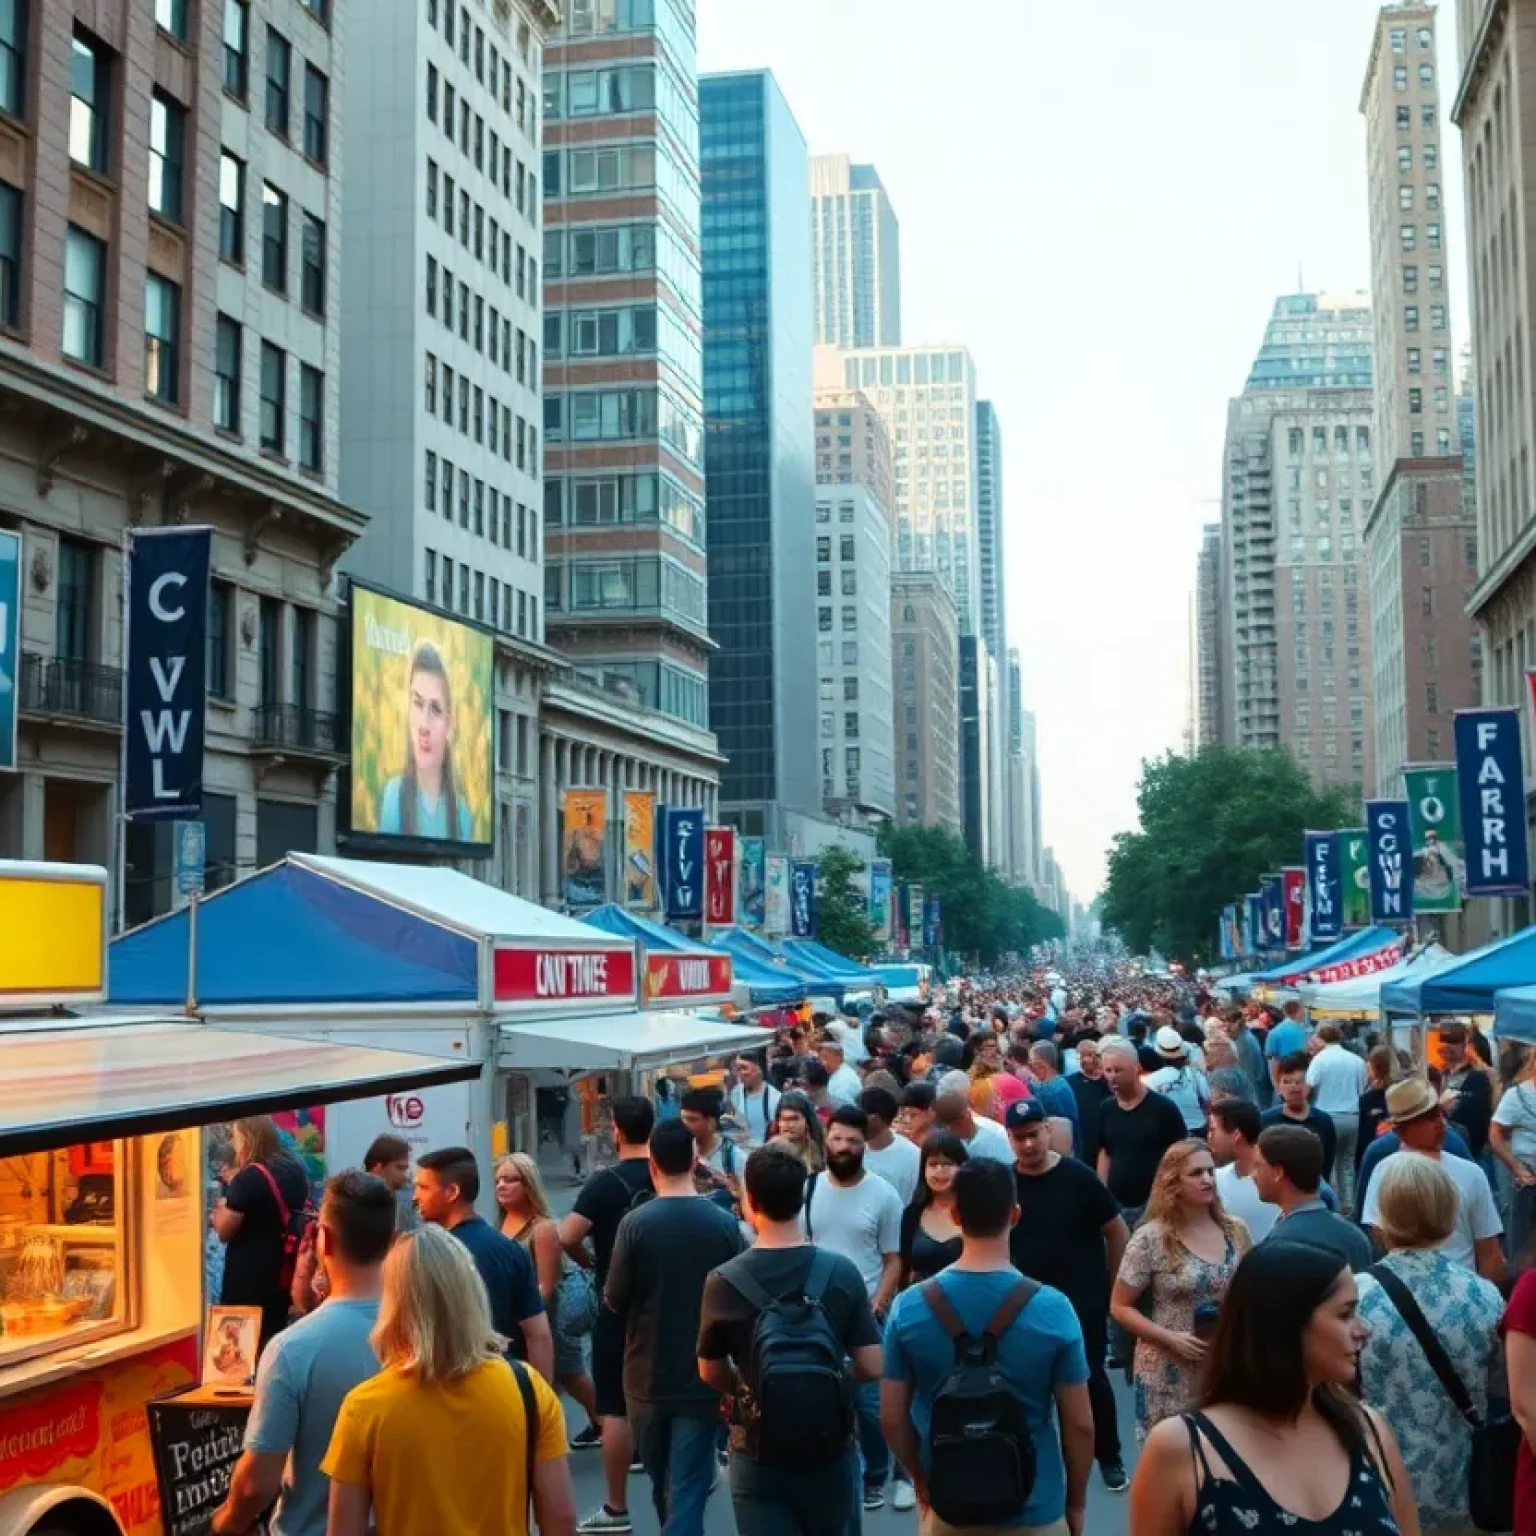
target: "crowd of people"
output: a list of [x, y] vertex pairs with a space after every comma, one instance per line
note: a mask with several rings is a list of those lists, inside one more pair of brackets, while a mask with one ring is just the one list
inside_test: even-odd
[[[263, 1306], [269, 1324], [246, 1447], [213, 1530], [233, 1536], [274, 1505], [272, 1536], [441, 1536], [461, 1530], [628, 1536], [631, 1477], [644, 1472], [664, 1536], [703, 1536], [706, 1501], [723, 1474], [741, 1536], [856, 1536], [868, 1511], [917, 1509], [924, 1536], [982, 1529], [1079, 1536], [1091, 1480], [1129, 1497], [1132, 1536], [1245, 1533], [1302, 1525], [1320, 1532], [1468, 1532], [1503, 1500], [1519, 1533], [1536, 1531], [1536, 1271], [1524, 1267], [1536, 1202], [1536, 1062], [1510, 1057], [1496, 1070], [1481, 1034], [1457, 1025], [1439, 1031], [1438, 1061], [1415, 1065], [1370, 1032], [1225, 997], [1212, 986], [1093, 963], [1079, 972], [973, 978], [924, 1007], [789, 1022], [713, 1087], [687, 1086], [611, 1103], [615, 1154], [557, 1219], [532, 1158], [515, 1153], [492, 1170], [500, 1230], [477, 1214], [482, 1171], [467, 1148], [443, 1148], [416, 1161], [388, 1137], [325, 1187], [307, 1279], [253, 1257], [287, 1216], [289, 1171], [262, 1121], [236, 1128], [236, 1166], [214, 1224], [229, 1248], [225, 1298]], [[577, 1521], [567, 1447], [601, 1453], [604, 1501]], [[1128, 1478], [1112, 1375], [1132, 1382], [1139, 1458]], [[1503, 1459], [1485, 1454], [1494, 1426], [1512, 1419]], [[585, 1419], [568, 1443], [558, 1387]]]

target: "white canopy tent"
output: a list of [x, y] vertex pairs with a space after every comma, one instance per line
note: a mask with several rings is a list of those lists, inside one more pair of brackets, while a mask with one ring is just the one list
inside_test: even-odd
[[1389, 968], [1373, 973], [1328, 984], [1303, 983], [1294, 990], [1310, 1013], [1334, 1013], [1344, 1015], [1377, 1015], [1379, 1010], [1382, 986], [1410, 976], [1429, 976], [1462, 959], [1435, 942], [1431, 942]]

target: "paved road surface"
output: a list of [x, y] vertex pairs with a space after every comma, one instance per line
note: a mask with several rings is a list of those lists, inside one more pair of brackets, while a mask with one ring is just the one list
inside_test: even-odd
[[[1090, 1488], [1085, 1536], [1127, 1536], [1127, 1496], [1106, 1494], [1095, 1471]], [[596, 1509], [603, 1496], [600, 1455], [597, 1450], [572, 1452], [571, 1461], [579, 1517]], [[635, 1536], [659, 1536], [647, 1478], [637, 1473], [630, 1480], [630, 1504]], [[882, 1512], [864, 1515], [864, 1530], [868, 1536], [912, 1536], [916, 1528], [916, 1513], [896, 1513], [888, 1505]], [[706, 1536], [735, 1536], [735, 1524], [728, 1495], [723, 1487], [717, 1487], [707, 1507]], [[1129, 1470], [1135, 1458], [1134, 1419], [1129, 1392], [1120, 1381], [1119, 1389], [1122, 1434]], [[572, 1430], [581, 1428], [584, 1421], [579, 1409], [567, 1404]]]

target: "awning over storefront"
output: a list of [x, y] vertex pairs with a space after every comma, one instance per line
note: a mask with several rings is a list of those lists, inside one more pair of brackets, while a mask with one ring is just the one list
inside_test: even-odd
[[46, 1151], [86, 1141], [184, 1128], [287, 1108], [355, 1099], [478, 1077], [479, 1064], [382, 1049], [228, 1030], [195, 1022], [127, 1018], [109, 1024], [51, 1019], [42, 1027], [0, 1029], [0, 1157]]
[[759, 1050], [773, 1038], [760, 1026], [738, 1024], [706, 1015], [639, 1011], [591, 1018], [507, 1024], [499, 1032], [497, 1060], [501, 1069], [522, 1071], [567, 1070], [573, 1073], [648, 1069], [742, 1049]]
[[1384, 1011], [1409, 1014], [1494, 1013], [1496, 994], [1505, 989], [1525, 986], [1536, 980], [1536, 925], [1464, 955], [1456, 963], [1430, 975], [1410, 975], [1381, 989], [1381, 1006]]
[[582, 922], [601, 931], [638, 942], [642, 952], [641, 997], [645, 1007], [692, 1007], [733, 1002], [733, 959], [729, 952], [703, 943], [615, 904], [607, 904], [583, 915]]

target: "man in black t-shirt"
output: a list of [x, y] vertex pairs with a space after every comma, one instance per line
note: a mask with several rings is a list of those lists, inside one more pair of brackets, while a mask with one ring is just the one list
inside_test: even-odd
[[1129, 1485], [1122, 1459], [1116, 1403], [1105, 1369], [1110, 1285], [1128, 1241], [1128, 1229], [1115, 1199], [1086, 1164], [1051, 1150], [1049, 1119], [1039, 1101], [1020, 1100], [1009, 1107], [1004, 1120], [1015, 1155], [1015, 1176], [1020, 1215], [1010, 1234], [1010, 1256], [1014, 1267], [1026, 1276], [1065, 1293], [1082, 1326], [1090, 1376], [1088, 1386], [1095, 1431], [1095, 1455], [1107, 1490], [1123, 1493]]
[[1187, 1135], [1182, 1114], [1167, 1096], [1149, 1091], [1142, 1082], [1135, 1048], [1127, 1041], [1116, 1038], [1105, 1041], [1100, 1051], [1104, 1074], [1113, 1095], [1100, 1107], [1098, 1174], [1118, 1203], [1132, 1227], [1146, 1205], [1163, 1152]]
[[[613, 1102], [612, 1113], [619, 1161], [587, 1178], [570, 1213], [560, 1224], [560, 1240], [565, 1251], [576, 1263], [593, 1268], [598, 1296], [601, 1300], [620, 1223], [635, 1203], [653, 1192], [647, 1144], [656, 1119], [651, 1101], [640, 1097], [621, 1097]], [[603, 1456], [606, 1502], [580, 1523], [583, 1531], [621, 1536], [633, 1529], [627, 1505], [627, 1477], [631, 1466], [632, 1440], [623, 1389], [624, 1327], [620, 1318], [600, 1304], [591, 1339], [592, 1372]], [[572, 1439], [572, 1449], [586, 1449], [599, 1441], [588, 1428]]]
[[697, 1347], [698, 1372], [705, 1382], [732, 1400], [730, 1486], [740, 1531], [756, 1529], [762, 1522], [751, 1519], [754, 1506], [772, 1510], [771, 1523], [776, 1531], [787, 1520], [801, 1536], [839, 1536], [859, 1519], [860, 1468], [853, 1435], [825, 1461], [787, 1467], [759, 1461], [752, 1383], [745, 1377], [751, 1362], [753, 1333], [761, 1310], [738, 1289], [733, 1278], [740, 1274], [771, 1298], [802, 1295], [816, 1256], [824, 1253], [831, 1264], [829, 1279], [819, 1298], [859, 1380], [878, 1380], [881, 1368], [880, 1336], [861, 1275], [850, 1260], [805, 1242], [799, 1224], [806, 1182], [804, 1166], [794, 1154], [781, 1147], [768, 1146], [754, 1151], [744, 1165], [742, 1207], [758, 1238], [754, 1247], [715, 1270], [705, 1282]]
[[1080, 1036], [1077, 1043], [1078, 1071], [1067, 1074], [1066, 1081], [1077, 1102], [1082, 1145], [1080, 1157], [1090, 1170], [1097, 1165], [1099, 1128], [1102, 1105], [1111, 1093], [1103, 1076], [1100, 1055], [1100, 1040], [1096, 1035], [1088, 1033]]

